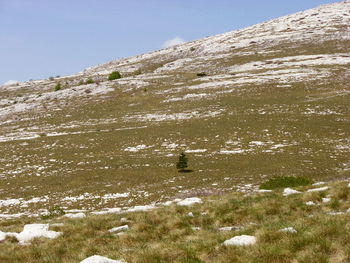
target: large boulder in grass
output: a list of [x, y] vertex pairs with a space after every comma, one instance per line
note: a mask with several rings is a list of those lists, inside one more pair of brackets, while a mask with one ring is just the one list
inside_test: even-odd
[[0, 232], [0, 242], [5, 240], [7, 236], [6, 233], [5, 233], [1, 231]]
[[236, 236], [228, 240], [224, 241], [223, 245], [228, 246], [245, 246], [254, 245], [256, 242], [256, 237], [247, 235], [242, 235], [240, 236]]
[[29, 243], [32, 239], [36, 238], [40, 238], [42, 237], [52, 239], [59, 237], [62, 233], [61, 232], [51, 231], [49, 229], [49, 224], [27, 224], [26, 226], [25, 224], [23, 231], [18, 234], [14, 235], [21, 244]]

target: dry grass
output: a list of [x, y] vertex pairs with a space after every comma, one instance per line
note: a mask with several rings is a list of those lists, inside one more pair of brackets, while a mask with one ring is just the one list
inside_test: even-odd
[[[21, 246], [11, 239], [0, 244], [0, 262], [78, 262], [89, 255], [98, 254], [117, 259], [123, 259], [130, 263], [179, 262], [283, 262], [325, 262], [338, 263], [349, 262], [350, 258], [349, 244], [350, 240], [350, 213], [335, 215], [328, 215], [329, 212], [344, 212], [350, 207], [349, 188], [345, 182], [337, 182], [330, 185], [329, 191], [306, 193], [307, 186], [296, 188], [304, 193], [282, 198], [281, 191], [276, 190], [272, 193], [254, 194], [250, 196], [235, 193], [218, 196], [210, 196], [204, 199], [204, 203], [188, 207], [180, 207], [175, 205], [146, 212], [98, 216], [90, 216], [85, 219], [68, 219], [58, 218], [41, 221], [51, 223], [62, 223], [65, 225], [51, 229], [64, 232], [62, 236], [54, 240], [39, 239], [26, 246]], [[223, 240], [242, 234], [257, 236], [258, 243], [249, 247], [222, 247]], [[22, 225], [34, 219], [23, 219], [0, 222], [1, 231], [19, 231]], [[121, 222], [121, 218], [129, 224], [130, 230], [119, 236], [109, 233], [108, 229], [125, 224]], [[323, 203], [319, 200], [326, 195], [339, 202], [336, 207], [331, 203]], [[235, 226], [240, 228], [234, 231], [218, 231], [218, 227]], [[298, 233], [283, 233], [278, 230], [287, 227], [294, 227]], [[316, 202], [316, 206], [306, 206], [306, 200]], [[193, 213], [194, 217], [188, 216], [189, 211]], [[196, 231], [193, 227], [201, 228]]]

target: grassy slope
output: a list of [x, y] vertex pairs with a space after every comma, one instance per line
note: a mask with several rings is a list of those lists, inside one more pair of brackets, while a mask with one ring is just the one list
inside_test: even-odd
[[[139, 91], [132, 97], [127, 96], [119, 97], [118, 92], [101, 103], [81, 105], [77, 108], [66, 108], [60, 112], [52, 112], [52, 117], [36, 121], [53, 125], [73, 121], [86, 121], [93, 119], [115, 118], [117, 121], [107, 124], [98, 124], [85, 127], [55, 129], [64, 132], [82, 131], [88, 133], [55, 137], [44, 137], [27, 141], [28, 145], [23, 146], [21, 141], [3, 143], [1, 148], [3, 165], [0, 169], [4, 173], [10, 169], [6, 164], [11, 163], [10, 170], [23, 169], [18, 175], [2, 177], [0, 195], [1, 199], [19, 196], [13, 189], [21, 189], [20, 196], [29, 199], [30, 197], [46, 195], [50, 190], [54, 203], [62, 196], [72, 196], [87, 192], [94, 193], [105, 193], [144, 190], [151, 194], [147, 199], [141, 198], [141, 202], [145, 203], [177, 195], [179, 190], [170, 188], [180, 184], [188, 189], [208, 186], [215, 182], [219, 184], [217, 188], [229, 188], [242, 182], [258, 182], [265, 176], [288, 175], [303, 175], [315, 179], [326, 179], [349, 177], [349, 171], [343, 170], [348, 160], [348, 150], [338, 150], [337, 145], [346, 144], [349, 118], [348, 95], [324, 98], [345, 88], [347, 83], [339, 82], [334, 85], [313, 83], [305, 84], [301, 83], [295, 84], [290, 88], [279, 88], [272, 84], [257, 87], [251, 86], [238, 88], [237, 92], [218, 97], [214, 100], [202, 100], [189, 103], [177, 102], [170, 104], [158, 104], [154, 89], [162, 89], [162, 87], [150, 87], [147, 92]], [[206, 118], [177, 121], [147, 122], [133, 121], [126, 123], [121, 120], [125, 114], [140, 112], [140, 107], [127, 107], [131, 99], [142, 104], [142, 112], [189, 112], [200, 109], [225, 109], [222, 114], [214, 118]], [[191, 168], [196, 172], [185, 177], [179, 177], [174, 166], [177, 156], [167, 157], [169, 153], [175, 153], [188, 149], [208, 149], [205, 153], [188, 153]], [[341, 115], [305, 115], [308, 107], [319, 111], [332, 110], [337, 112]], [[229, 155], [219, 154], [220, 149], [234, 149], [238, 147], [247, 151], [241, 154]], [[123, 151], [126, 147], [139, 145], [144, 144], [151, 147], [136, 153]], [[187, 146], [180, 146], [175, 152], [161, 146], [164, 140]], [[248, 144], [252, 141], [270, 142], [267, 146], [255, 147]], [[285, 144], [289, 146], [264, 152], [277, 144]], [[140, 129], [126, 130], [117, 130], [123, 127], [144, 127]], [[45, 166], [39, 178], [36, 165]], [[239, 142], [238, 146], [226, 145], [227, 140]], [[141, 203], [136, 195], [131, 204]], [[170, 179], [176, 180], [173, 184], [165, 184]], [[120, 201], [114, 205], [126, 205]], [[312, 102], [307, 98], [317, 98]], [[224, 178], [231, 178], [228, 183]]]
[[[177, 262], [270, 262], [291, 262], [303, 262], [314, 263], [327, 262], [335, 263], [350, 262], [350, 250], [348, 245], [350, 241], [350, 213], [339, 215], [328, 215], [329, 212], [345, 211], [350, 208], [350, 189], [345, 182], [329, 183], [330, 189], [326, 191], [300, 194], [283, 197], [280, 190], [247, 196], [235, 193], [204, 198], [204, 203], [188, 207], [171, 206], [150, 211], [116, 215], [90, 216], [85, 219], [67, 219], [59, 218], [43, 221], [49, 223], [63, 223], [63, 226], [50, 227], [51, 229], [64, 232], [62, 236], [54, 240], [38, 239], [18, 250], [18, 245], [14, 239], [10, 239], [0, 244], [0, 262], [51, 262], [77, 262], [93, 254], [97, 254], [117, 259], [123, 259], [130, 263]], [[257, 237], [257, 244], [249, 247], [222, 247], [223, 241], [241, 234], [253, 235]], [[0, 223], [1, 231], [20, 231], [23, 224], [32, 221], [24, 218]], [[130, 230], [119, 236], [108, 233], [108, 229], [125, 224], [119, 221], [126, 217]], [[217, 228], [225, 226], [236, 226], [242, 228], [235, 231], [218, 231]], [[298, 232], [294, 234], [277, 232], [284, 227], [294, 227]], [[322, 198], [327, 196], [331, 197], [330, 203], [322, 203]], [[306, 206], [307, 201], [316, 202], [316, 206]], [[299, 187], [298, 190], [305, 191], [311, 187]], [[189, 211], [193, 213], [193, 217], [188, 216]], [[201, 230], [193, 230], [197, 226]]]

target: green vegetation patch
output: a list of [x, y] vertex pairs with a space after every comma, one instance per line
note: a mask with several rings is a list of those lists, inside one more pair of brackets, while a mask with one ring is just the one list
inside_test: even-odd
[[291, 187], [304, 186], [312, 184], [313, 182], [311, 179], [304, 177], [281, 176], [280, 176], [278, 176], [272, 178], [260, 185], [260, 189], [274, 189], [286, 187]]
[[121, 74], [117, 71], [112, 72], [109, 76], [108, 79], [109, 80], [112, 81], [110, 80], [120, 79], [121, 78]]
[[89, 78], [86, 82], [86, 84], [91, 84], [95, 83], [93, 79]]
[[59, 83], [61, 82], [57, 83], [54, 89], [56, 91], [58, 91], [62, 89], [61, 83]]

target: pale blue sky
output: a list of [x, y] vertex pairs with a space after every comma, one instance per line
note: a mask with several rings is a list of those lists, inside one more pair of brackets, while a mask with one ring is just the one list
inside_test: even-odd
[[203, 0], [0, 0], [0, 84], [8, 80], [24, 81], [30, 79], [46, 78], [50, 76], [73, 74], [87, 67], [119, 58], [136, 55], [161, 48], [164, 42], [177, 36], [189, 41], [241, 28], [284, 15], [315, 7], [321, 4], [336, 2], [331, 0]]

